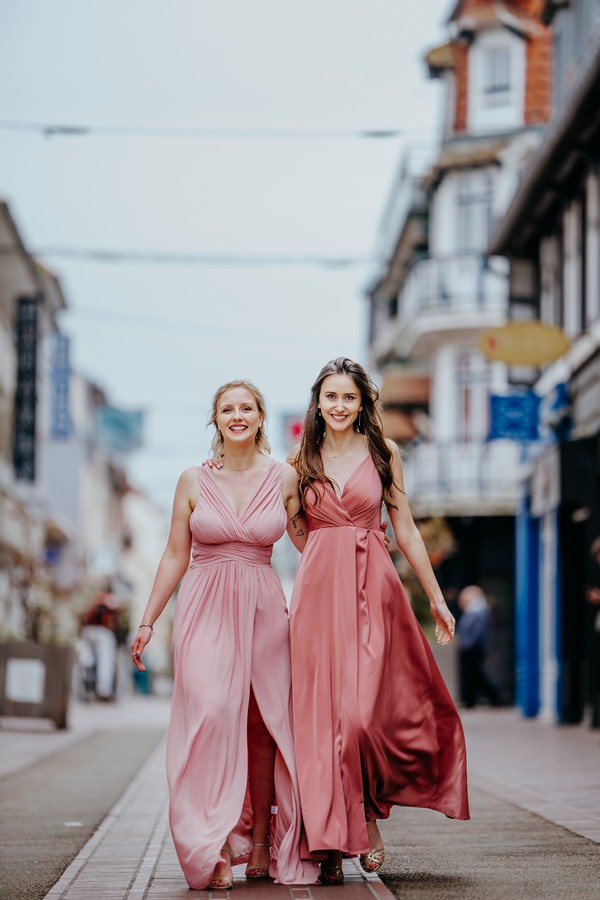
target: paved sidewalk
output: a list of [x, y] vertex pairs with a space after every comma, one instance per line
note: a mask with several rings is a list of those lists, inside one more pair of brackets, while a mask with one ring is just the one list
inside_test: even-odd
[[469, 783], [493, 795], [540, 816], [596, 843], [600, 843], [600, 731], [581, 726], [558, 726], [552, 723], [525, 719], [514, 709], [463, 711], [462, 718], [467, 740]]
[[[469, 752], [470, 783], [474, 789], [474, 820], [470, 823], [452, 823], [429, 811], [403, 811], [386, 822], [386, 839], [403, 847], [424, 845], [425, 838], [435, 832], [437, 841], [443, 842], [450, 829], [460, 829], [460, 840], [471, 845], [477, 833], [477, 819], [495, 834], [495, 822], [506, 816], [508, 833], [513, 828], [510, 810], [518, 806], [595, 843], [600, 843], [600, 732], [522, 719], [515, 710], [477, 710], [463, 714]], [[190, 894], [177, 861], [168, 828], [163, 742], [152, 754], [114, 808], [47, 896], [51, 900], [101, 900], [105, 898], [129, 900], [189, 899]], [[254, 900], [268, 890], [269, 900], [308, 900], [332, 889], [318, 886], [286, 888], [266, 883], [249, 883], [243, 879], [243, 867], [236, 867], [235, 894]], [[375, 875], [367, 878], [354, 860], [345, 861], [346, 886], [335, 890], [354, 900], [385, 900], [392, 896]], [[561, 833], [540, 824], [535, 851], [542, 854], [545, 845], [552, 843], [554, 862], [561, 844]], [[536, 819], [520, 813], [519, 827], [529, 840], [536, 831]], [[589, 866], [589, 844], [570, 841], [568, 854], [583, 853]], [[530, 896], [567, 896], [564, 886], [557, 886], [556, 893], [526, 894]], [[458, 888], [447, 887], [446, 896], [473, 896]], [[510, 865], [508, 857], [503, 864], [500, 846], [496, 848], [495, 865]], [[419, 824], [429, 815], [434, 828]], [[479, 896], [496, 896], [491, 886], [490, 892]], [[582, 891], [580, 897], [596, 895]]]
[[[120, 898], [128, 900], [189, 900], [190, 892], [178, 863], [168, 828], [167, 792], [164, 771], [164, 743], [155, 751], [89, 842], [46, 896], [47, 900], [105, 900]], [[235, 897], [241, 893], [247, 900], [267, 897], [272, 900], [308, 900], [332, 889], [318, 886], [287, 887], [274, 885], [270, 882], [249, 882], [243, 878], [244, 866], [236, 866], [234, 870], [235, 880]], [[345, 895], [353, 900], [385, 900], [392, 897], [376, 876], [366, 876], [354, 860], [344, 863], [346, 876]], [[195, 892], [203, 897], [224, 892]]]
[[45, 720], [25, 717], [0, 717], [0, 778], [20, 771], [66, 749], [71, 746], [100, 731], [130, 728], [167, 728], [171, 700], [167, 697], [152, 697], [130, 694], [115, 703], [82, 702], [72, 699], [69, 710], [69, 727], [65, 730], [57, 730], [51, 722]]

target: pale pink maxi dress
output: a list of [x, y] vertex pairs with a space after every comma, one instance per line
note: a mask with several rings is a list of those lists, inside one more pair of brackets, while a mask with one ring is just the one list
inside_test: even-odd
[[174, 685], [167, 751], [171, 828], [179, 860], [190, 888], [206, 889], [225, 842], [229, 840], [237, 863], [247, 859], [251, 845], [251, 810], [248, 791], [247, 715], [251, 688], [264, 721], [277, 746], [275, 770], [276, 813], [272, 819], [270, 875], [280, 884], [315, 883], [319, 871], [315, 863], [301, 859], [308, 849], [303, 835], [291, 722], [291, 685], [288, 612], [280, 582], [270, 564], [272, 545], [283, 535], [287, 520], [281, 494], [281, 464], [273, 461], [248, 508], [238, 517], [208, 467], [199, 467], [199, 499], [190, 519], [193, 558], [178, 593], [173, 634]]
[[320, 503], [313, 494], [306, 506], [309, 535], [295, 581], [291, 604], [291, 651], [296, 753], [303, 817], [311, 853], [336, 848], [353, 855], [370, 850], [365, 821], [388, 817], [392, 805], [433, 808], [455, 819], [469, 819], [466, 777], [466, 751], [461, 723], [384, 543], [381, 527], [382, 485], [370, 455], [353, 472], [339, 497], [331, 485], [316, 484]]

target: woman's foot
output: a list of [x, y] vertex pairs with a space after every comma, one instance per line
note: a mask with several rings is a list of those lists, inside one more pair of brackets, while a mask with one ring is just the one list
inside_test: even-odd
[[368, 822], [367, 828], [370, 849], [369, 853], [359, 855], [360, 863], [364, 871], [368, 873], [374, 873], [380, 869], [385, 859], [385, 852], [381, 836], [376, 822]]
[[270, 845], [268, 841], [252, 841], [252, 847], [245, 872], [246, 878], [255, 879], [264, 879], [269, 877], [269, 872], [270, 856], [269, 849]]
[[344, 875], [342, 867], [342, 851], [329, 851], [327, 859], [321, 862], [320, 867], [320, 874], [318, 880], [321, 885], [336, 885], [344, 883]]
[[208, 886], [208, 890], [230, 890], [233, 886], [233, 874], [232, 869], [233, 855], [230, 846], [227, 842], [221, 850], [221, 859], [215, 867], [212, 879]]

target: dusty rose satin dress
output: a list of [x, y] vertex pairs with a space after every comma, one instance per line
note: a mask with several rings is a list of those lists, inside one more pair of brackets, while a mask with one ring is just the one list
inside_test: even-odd
[[272, 462], [263, 482], [246, 510], [238, 518], [209, 468], [199, 467], [199, 499], [189, 521], [192, 534], [192, 561], [179, 589], [173, 633], [174, 684], [167, 750], [167, 769], [170, 797], [170, 824], [179, 860], [190, 888], [206, 889], [225, 841], [229, 840], [237, 863], [246, 860], [251, 846], [251, 810], [248, 791], [247, 715], [251, 687], [266, 726], [276, 742], [275, 784], [277, 812], [272, 821], [271, 874], [279, 884], [314, 883], [319, 872], [316, 863], [301, 860], [301, 843], [308, 852], [303, 834], [291, 726], [291, 698], [288, 615], [281, 585], [270, 564], [273, 543], [282, 536], [287, 520], [281, 494], [281, 463]]
[[311, 852], [338, 848], [351, 855], [370, 850], [364, 821], [387, 817], [392, 805], [433, 808], [457, 820], [469, 818], [466, 778], [466, 755], [462, 725], [385, 546], [381, 529], [382, 490], [380, 478], [370, 456], [355, 469], [339, 497], [331, 486], [316, 485], [322, 501], [306, 503], [309, 535], [296, 578], [291, 603], [291, 652], [296, 754], [303, 816]]

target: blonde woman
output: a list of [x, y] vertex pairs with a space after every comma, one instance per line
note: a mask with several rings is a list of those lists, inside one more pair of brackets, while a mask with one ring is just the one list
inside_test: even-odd
[[291, 683], [288, 619], [283, 589], [270, 564], [272, 546], [286, 530], [300, 551], [306, 540], [300, 517], [296, 474], [289, 465], [271, 460], [265, 432], [265, 402], [259, 390], [247, 381], [233, 381], [216, 390], [211, 417], [215, 430], [213, 452], [223, 465], [219, 467], [194, 466], [181, 474], [175, 494], [170, 535], [141, 624], [132, 646], [132, 658], [143, 672], [142, 655], [156, 621], [180, 580], [173, 634], [174, 685], [167, 752], [171, 828], [177, 853], [190, 888], [228, 891], [233, 885], [232, 864], [247, 861], [247, 878], [271, 877], [282, 884], [315, 883], [319, 866], [301, 857], [308, 855], [303, 837], [291, 723]]

